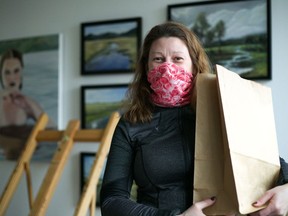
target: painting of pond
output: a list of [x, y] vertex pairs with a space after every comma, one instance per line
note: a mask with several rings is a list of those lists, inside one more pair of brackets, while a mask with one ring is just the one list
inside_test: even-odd
[[134, 70], [137, 58], [141, 40], [141, 18], [132, 18], [134, 19], [129, 19], [88, 23], [81, 24], [81, 65], [82, 63], [81, 72], [83, 75], [88, 74], [98, 74], [112, 72], [131, 72]]

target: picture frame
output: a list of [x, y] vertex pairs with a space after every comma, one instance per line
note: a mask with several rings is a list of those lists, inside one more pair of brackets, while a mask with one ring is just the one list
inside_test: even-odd
[[[96, 157], [97, 152], [80, 152], [80, 194], [81, 194], [88, 178], [92, 167], [94, 163], [94, 161]], [[104, 174], [106, 166], [106, 160], [104, 164], [103, 168], [101, 172], [97, 186], [96, 202], [96, 206], [100, 206], [100, 192], [102, 185]], [[130, 194], [131, 201], [132, 200], [136, 201], [137, 197], [137, 187], [135, 183], [136, 182], [133, 182]]]
[[215, 1], [209, 1], [179, 4], [168, 5], [167, 12], [167, 19], [178, 22], [183, 24], [195, 32], [204, 46], [205, 50], [213, 65], [217, 64], [221, 65], [238, 74], [243, 78], [254, 80], [272, 80], [271, 67], [271, 4], [270, 0], [236, 0], [232, 1], [224, 0], [217, 0]]
[[115, 73], [133, 72], [135, 67], [138, 56], [138, 51], [141, 45], [142, 27], [142, 17], [136, 17], [132, 18], [122, 19], [82, 23], [81, 26], [81, 75], [91, 75]]
[[117, 111], [121, 113], [122, 106], [125, 101], [126, 95], [128, 88], [128, 84], [114, 84], [110, 85], [93, 85], [81, 86], [81, 127], [84, 129], [101, 129], [105, 128], [105, 127], [108, 122], [110, 116], [113, 112]]
[[[83, 189], [87, 181], [92, 167], [96, 156], [96, 152], [80, 152], [80, 194], [82, 194]], [[96, 202], [96, 206], [100, 206], [100, 191], [101, 189], [104, 172], [105, 169], [103, 169], [100, 175], [100, 177], [97, 186]], [[106, 166], [104, 163], [104, 167]]]
[[[0, 105], [0, 160], [13, 160], [17, 161], [20, 158], [26, 143], [32, 131], [40, 116], [38, 113], [46, 113], [50, 117], [45, 129], [58, 129], [59, 125], [59, 120], [60, 110], [59, 105], [60, 101], [59, 96], [62, 90], [58, 84], [62, 82], [61, 77], [62, 70], [61, 63], [63, 47], [62, 35], [58, 33], [38, 35], [4, 39], [0, 41], [0, 67], [1, 75], [0, 90], [1, 94]], [[37, 147], [32, 157], [32, 161], [51, 161], [57, 147], [57, 142], [42, 141], [38, 143]], [[16, 69], [11, 70], [11, 64], [7, 66], [5, 62], [12, 57], [14, 60], [12, 65]], [[7, 110], [2, 109], [5, 97], [5, 105], [11, 107]], [[20, 99], [17, 106], [15, 100], [16, 93]], [[14, 85], [13, 90], [8, 85]], [[13, 77], [13, 83], [11, 83], [11, 77]]]

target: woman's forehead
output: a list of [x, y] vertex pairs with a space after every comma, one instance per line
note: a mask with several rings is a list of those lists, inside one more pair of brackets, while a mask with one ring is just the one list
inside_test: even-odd
[[21, 63], [19, 59], [15, 58], [9, 58], [5, 60], [3, 64], [3, 67], [18, 67], [20, 66], [21, 68]]
[[164, 37], [158, 39], [153, 42], [150, 49], [150, 53], [163, 53], [161, 54], [168, 53], [179, 53], [188, 52], [188, 49], [185, 43], [180, 39], [176, 37]]

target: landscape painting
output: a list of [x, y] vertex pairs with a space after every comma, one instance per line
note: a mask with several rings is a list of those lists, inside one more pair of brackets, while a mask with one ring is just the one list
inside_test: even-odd
[[141, 18], [133, 18], [127, 19], [109, 21], [105, 21], [89, 23], [83, 23], [81, 26], [81, 74], [83, 75], [108, 73], [131, 72], [134, 70], [138, 55], [138, 51], [141, 41]]
[[128, 88], [128, 84], [117, 84], [113, 85], [109, 85], [89, 86], [81, 86], [81, 124], [82, 128], [91, 129], [103, 129], [107, 124], [111, 114], [116, 111], [121, 112], [122, 107], [126, 97], [126, 93]]
[[271, 71], [270, 16], [270, 0], [240, 0], [230, 1], [221, 1], [211, 1], [183, 4], [168, 5], [168, 19], [182, 23], [193, 31], [199, 38], [204, 46], [207, 53], [213, 65], [217, 64], [221, 65], [247, 79], [271, 79]]

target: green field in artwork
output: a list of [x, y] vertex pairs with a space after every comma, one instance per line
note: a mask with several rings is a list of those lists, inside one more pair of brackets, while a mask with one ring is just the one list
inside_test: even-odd
[[102, 128], [108, 120], [111, 113], [120, 109], [122, 104], [122, 102], [120, 101], [119, 102], [103, 103], [98, 103], [86, 104], [85, 110], [86, 114], [85, 119], [86, 124], [86, 128], [94, 128], [93, 125], [97, 124], [97, 128], [98, 127]]
[[[267, 74], [267, 54], [266, 47], [261, 44], [243, 44], [245, 45], [237, 44], [233, 44], [229, 45], [222, 45], [221, 47], [217, 46], [213, 46], [206, 48], [207, 53], [212, 62], [228, 67], [226, 64], [229, 60], [230, 62], [229, 66], [232, 68], [236, 68], [240, 70], [243, 68], [250, 68], [246, 72], [238, 73], [246, 78], [253, 77], [265, 77]], [[233, 71], [236, 72], [238, 71]]]

